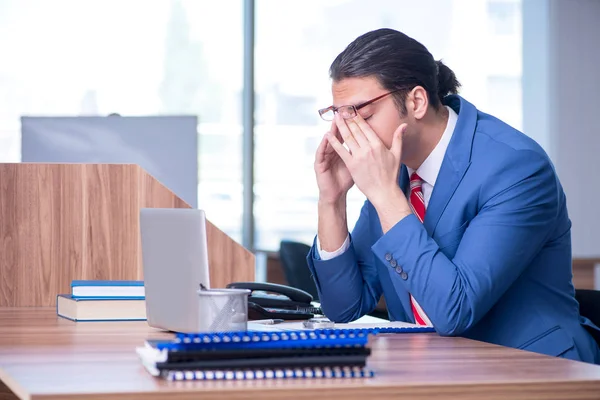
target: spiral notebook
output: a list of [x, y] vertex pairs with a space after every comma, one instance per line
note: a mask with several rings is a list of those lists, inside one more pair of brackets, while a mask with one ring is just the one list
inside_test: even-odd
[[137, 353], [145, 368], [154, 376], [169, 380], [257, 379], [304, 378], [345, 378], [368, 377], [374, 375], [366, 366], [370, 350], [366, 345], [370, 332], [362, 330], [340, 330], [325, 329], [313, 331], [253, 332], [244, 331], [236, 332], [206, 333], [191, 334], [179, 333], [174, 340], [166, 341], [157, 340], [147, 341], [145, 346], [136, 348]]
[[406, 328], [402, 327], [381, 327], [377, 328], [349, 328], [345, 329], [333, 328], [329, 329], [268, 331], [251, 331], [204, 333], [178, 333], [173, 341], [157, 341], [155, 344], [158, 349], [178, 350], [204, 349], [208, 348], [235, 349], [253, 348], [253, 349], [313, 347], [349, 347], [366, 345], [369, 335], [388, 333], [405, 333], [432, 332], [433, 328], [425, 327]]
[[323, 329], [322, 330], [304, 331], [258, 332], [247, 331], [208, 333], [178, 333], [174, 340], [155, 343], [158, 350], [188, 350], [213, 348], [218, 349], [259, 349], [282, 348], [305, 348], [318, 347], [322, 348], [337, 347], [350, 347], [363, 346], [367, 344], [369, 332], [361, 330], [345, 330]]
[[352, 357], [357, 356], [366, 358], [372, 351], [367, 347], [321, 348], [317, 347], [313, 348], [282, 348], [260, 349], [219, 349], [215, 348], [201, 349], [191, 349], [183, 351], [168, 351], [156, 349], [156, 340], [148, 340], [145, 345], [146, 347], [146, 357], [156, 364], [158, 367], [172, 365], [170, 364], [182, 365], [185, 363], [204, 362], [208, 363], [223, 360], [227, 361], [240, 359], [247, 360], [254, 360], [295, 357], [296, 358], [306, 358], [314, 356], [341, 357]]

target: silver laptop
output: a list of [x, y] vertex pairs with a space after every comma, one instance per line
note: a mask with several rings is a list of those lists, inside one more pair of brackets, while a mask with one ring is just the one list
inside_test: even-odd
[[202, 283], [205, 287], [210, 288], [205, 215], [204, 210], [168, 208], [142, 208], [140, 212], [140, 222], [142, 254], [147, 322], [151, 327], [178, 332], [197, 332], [199, 316], [199, 303], [197, 291]]

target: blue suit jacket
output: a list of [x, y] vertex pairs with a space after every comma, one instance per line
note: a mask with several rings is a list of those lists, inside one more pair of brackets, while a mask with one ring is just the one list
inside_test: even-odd
[[[431, 196], [423, 225], [413, 214], [405, 218], [384, 235], [375, 208], [367, 201], [351, 234], [351, 246], [342, 255], [327, 261], [320, 260], [314, 243], [307, 260], [317, 286], [323, 311], [332, 321], [343, 322], [354, 320], [373, 310], [383, 294], [391, 320], [414, 322], [408, 294], [414, 295], [440, 335], [458, 335], [491, 343], [600, 364], [600, 350], [584, 325], [597, 329], [590, 321], [580, 316], [572, 282], [570, 222], [567, 212], [565, 196], [551, 162], [543, 149], [530, 138], [497, 119], [479, 111], [462, 97], [454, 95], [444, 101], [460, 115]], [[407, 169], [402, 165], [400, 185], [404, 191], [408, 182]]]

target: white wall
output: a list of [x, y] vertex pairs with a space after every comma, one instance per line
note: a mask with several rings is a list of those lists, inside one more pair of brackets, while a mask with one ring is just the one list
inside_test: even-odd
[[526, 0], [523, 4], [523, 75], [524, 131], [539, 142], [552, 157], [565, 190], [571, 219], [573, 223], [572, 236], [574, 258], [600, 258], [600, 48], [600, 0]]

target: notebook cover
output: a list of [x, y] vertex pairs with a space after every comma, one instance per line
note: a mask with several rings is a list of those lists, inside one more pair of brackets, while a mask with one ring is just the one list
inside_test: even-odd
[[245, 349], [252, 348], [257, 349], [280, 348], [312, 348], [350, 347], [365, 346], [368, 340], [368, 336], [383, 333], [402, 333], [431, 332], [433, 328], [426, 327], [418, 328], [394, 327], [382, 328], [336, 329], [323, 329], [292, 331], [272, 331], [268, 332], [250, 331], [215, 333], [200, 333], [194, 334], [178, 333], [173, 341], [156, 341], [155, 345], [158, 349], [175, 350], [196, 350], [213, 348], [224, 349]]
[[143, 286], [144, 282], [140, 280], [73, 280], [71, 283], [71, 287], [84, 286]]
[[195, 370], [238, 369], [284, 368], [309, 367], [359, 366], [364, 367], [366, 364], [367, 355], [312, 355], [297, 357], [294, 356], [261, 358], [245, 358], [229, 359], [201, 360], [182, 362], [164, 362], [156, 363], [155, 367], [159, 370]]
[[85, 297], [75, 296], [68, 294], [60, 294], [57, 296], [71, 299], [76, 302], [87, 301], [113, 301], [136, 300], [145, 300], [145, 297], [131, 297], [127, 296], [123, 297], [124, 296], [118, 297]]
[[368, 333], [330, 330], [317, 330], [313, 331], [297, 331], [263, 332], [241, 331], [237, 332], [207, 333], [192, 334], [178, 333], [173, 341], [156, 342], [156, 347], [160, 350], [170, 350], [174, 351], [208, 349], [212, 348], [219, 349], [244, 349], [319, 348], [344, 347], [355, 347], [367, 345]]
[[[344, 348], [284, 348], [262, 349], [210, 349], [174, 351], [167, 351], [166, 354], [158, 351], [154, 353], [158, 357], [169, 363], [175, 363], [205, 360], [225, 360], [241, 358], [256, 359], [280, 357], [299, 357], [322, 356], [366, 356], [370, 355], [371, 351], [368, 347], [346, 347]], [[153, 340], [147, 340], [147, 346], [154, 348]]]

